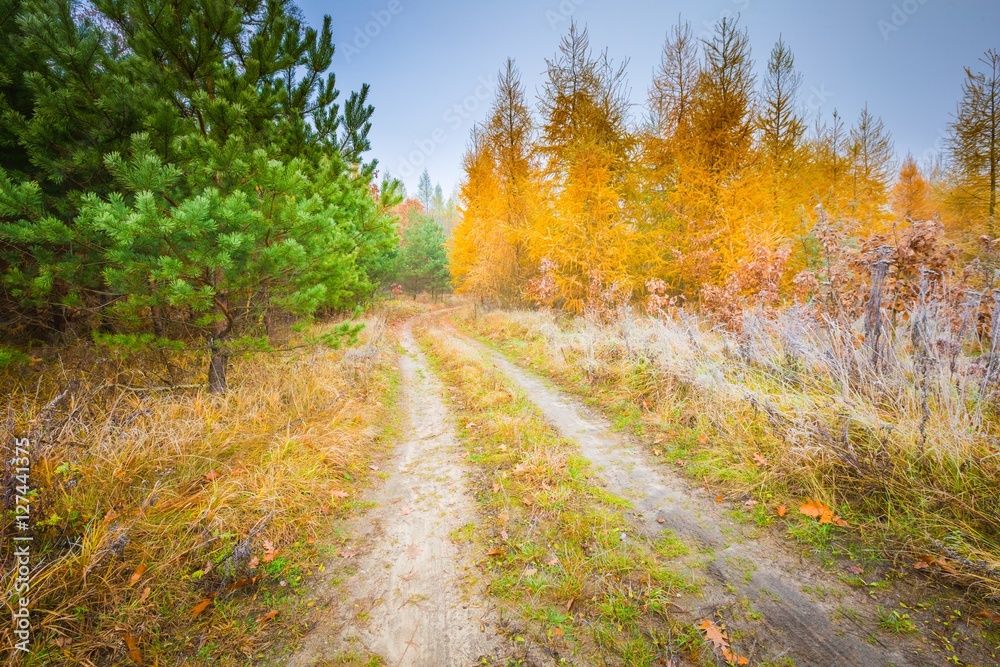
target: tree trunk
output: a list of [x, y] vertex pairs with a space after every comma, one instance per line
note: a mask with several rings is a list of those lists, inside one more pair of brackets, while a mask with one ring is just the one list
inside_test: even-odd
[[208, 376], [209, 392], [215, 394], [225, 394], [228, 388], [227, 383], [227, 372], [229, 357], [229, 351], [219, 344], [219, 341], [213, 339], [210, 344], [211, 356]]
[[160, 338], [166, 337], [166, 316], [162, 308], [153, 306], [150, 311], [151, 324], [154, 335]]

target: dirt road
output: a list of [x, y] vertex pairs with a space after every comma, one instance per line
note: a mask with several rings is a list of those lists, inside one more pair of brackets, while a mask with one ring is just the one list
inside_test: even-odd
[[[821, 667], [901, 667], [937, 664], [912, 657], [907, 647], [886, 645], [871, 634], [875, 609], [869, 600], [824, 571], [796, 557], [774, 538], [742, 539], [741, 530], [704, 491], [669, 473], [663, 466], [656, 466], [629, 440], [613, 431], [608, 423], [572, 397], [449, 326], [448, 333], [495, 364], [497, 368], [515, 382], [563, 436], [578, 443], [584, 457], [591, 461], [607, 490], [632, 502], [638, 529], [653, 537], [664, 529], [673, 529], [681, 539], [710, 555], [705, 566], [707, 578], [702, 585], [703, 597], [687, 601], [687, 620], [712, 617], [718, 610], [747, 602], [760, 616], [759, 620], [737, 629], [747, 637], [753, 665], [760, 659], [793, 658], [794, 664]], [[820, 601], [806, 594], [807, 589], [833, 592]]]
[[[441, 667], [502, 663], [507, 648], [498, 632], [497, 614], [475, 569], [472, 556], [451, 537], [478, 519], [468, 490], [467, 475], [442, 397], [445, 389], [433, 374], [407, 323], [401, 330], [401, 374], [409, 427], [389, 470], [385, 485], [371, 497], [375, 509], [354, 524], [355, 537], [342, 554], [358, 568], [345, 587], [332, 587], [319, 604], [335, 611], [309, 634], [303, 648], [287, 663], [295, 667], [317, 667], [346, 654], [359, 651], [380, 656], [387, 665]], [[652, 461], [633, 441], [613, 431], [608, 423], [574, 398], [445, 323], [431, 333], [449, 338], [492, 364], [515, 383], [564, 437], [576, 442], [608, 491], [632, 503], [634, 529], [652, 538], [670, 528], [701, 557], [693, 572], [700, 581], [700, 595], [683, 598], [677, 612], [681, 621], [694, 622], [728, 612], [731, 633], [752, 664], [822, 667], [921, 667], [939, 664], [935, 655], [920, 656], [915, 640], [900, 637], [884, 638], [873, 632], [876, 611], [873, 602], [814, 564], [793, 554], [781, 540], [766, 533], [751, 535], [705, 492]]]
[[[293, 667], [313, 667], [340, 655], [362, 650], [380, 656], [387, 665], [406, 667], [443, 667], [481, 664], [481, 658], [495, 656], [499, 645], [490, 603], [471, 575], [475, 564], [449, 536], [476, 518], [466, 486], [455, 439], [442, 398], [442, 384], [435, 379], [407, 324], [401, 330], [401, 343], [405, 351], [400, 360], [404, 402], [408, 411], [409, 425], [405, 441], [398, 448], [384, 486], [371, 498], [376, 508], [356, 523], [359, 536], [342, 554], [356, 560], [357, 572], [347, 585], [348, 600], [327, 598], [325, 606], [340, 611], [322, 622], [309, 634], [302, 649], [288, 663]], [[329, 596], [341, 597], [345, 589], [337, 587]]]

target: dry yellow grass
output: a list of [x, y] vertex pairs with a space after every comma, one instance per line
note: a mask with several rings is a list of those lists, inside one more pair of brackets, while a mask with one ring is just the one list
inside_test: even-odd
[[[221, 398], [197, 388], [165, 390], [159, 377], [170, 375], [184, 385], [198, 382], [199, 359], [145, 353], [126, 358], [88, 344], [52, 351], [28, 370], [9, 370], [0, 378], [6, 397], [4, 449], [13, 445], [11, 435], [29, 435], [33, 449], [31, 511], [35, 523], [31, 573], [32, 651], [24, 657], [8, 652], [9, 665], [128, 665], [140, 657], [126, 645], [133, 642], [145, 664], [242, 665], [265, 648], [289, 613], [272, 620], [263, 615], [294, 609], [294, 591], [319, 555], [312, 538], [329, 530], [329, 517], [351, 512], [378, 446], [395, 385], [385, 316], [370, 318], [358, 346], [342, 351], [307, 346], [290, 353], [259, 354], [233, 361], [230, 392]], [[6, 543], [0, 553], [0, 593], [11, 594], [13, 565]], [[7, 470], [2, 481], [5, 506], [11, 508], [16, 482]], [[11, 624], [0, 624], [0, 647], [12, 647]], [[12, 535], [13, 514], [3, 514], [3, 535]], [[209, 598], [212, 603], [197, 616], [192, 609]]]

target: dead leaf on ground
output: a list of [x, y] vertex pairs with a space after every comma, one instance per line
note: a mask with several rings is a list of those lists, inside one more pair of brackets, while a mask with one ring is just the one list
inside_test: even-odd
[[142, 576], [147, 570], [147, 566], [144, 564], [140, 564], [130, 578], [129, 583], [129, 587], [133, 586], [140, 580]]
[[493, 557], [497, 557], [505, 555], [505, 552], [501, 549], [492, 549], [487, 552], [487, 555]]
[[213, 470], [204, 475], [206, 481], [211, 482], [215, 480], [221, 476], [217, 471]]
[[262, 623], [272, 620], [279, 615], [279, 610], [272, 610], [260, 617], [259, 622]]
[[754, 461], [761, 467], [767, 467], [769, 464], [768, 460], [764, 456], [759, 453], [755, 453], [753, 457]]
[[412, 543], [406, 548], [405, 552], [407, 556], [411, 559], [416, 559], [419, 555], [421, 551], [419, 545]]
[[270, 563], [276, 558], [277, 550], [273, 542], [267, 539], [264, 543], [264, 553], [262, 557], [261, 556], [261, 561], [265, 563]]
[[248, 563], [247, 567], [252, 570], [257, 568], [260, 563], [260, 558], [254, 555]]
[[777, 515], [780, 517], [784, 517], [787, 513], [787, 506], [783, 505], [779, 505], [776, 509]]
[[730, 664], [740, 667], [749, 665], [749, 658], [745, 656], [735, 653], [727, 649], [722, 651], [725, 660]]
[[350, 493], [342, 490], [336, 489], [331, 492], [331, 497], [338, 499], [344, 499], [349, 497]]
[[697, 628], [705, 633], [706, 640], [713, 644], [716, 649], [725, 650], [729, 650], [729, 643], [724, 629], [718, 625], [713, 621], [709, 619], [705, 619], [697, 625]]
[[974, 618], [984, 620], [993, 625], [1000, 625], [1000, 613], [995, 612], [987, 609], [984, 609], [974, 614]]
[[524, 576], [529, 577], [534, 576], [538, 572], [537, 568], [529, 566], [524, 571]]
[[407, 505], [402, 505], [400, 508], [400, 513], [402, 516], [406, 516], [412, 513], [413, 512], [413, 508]]
[[558, 557], [552, 556], [549, 560], [544, 563], [548, 566], [557, 566], [559, 563]]
[[657, 521], [659, 524], [663, 524], [665, 523], [665, 519], [661, 518], [658, 518]]
[[534, 500], [530, 498], [524, 498], [522, 501], [524, 505], [531, 507], [534, 503]]
[[848, 523], [834, 513], [832, 509], [827, 505], [814, 499], [808, 499], [799, 508], [800, 513], [813, 518], [816, 518], [821, 525], [830, 524], [836, 525], [842, 527], [847, 527]]
[[263, 574], [258, 574], [253, 577], [241, 579], [227, 586], [226, 590], [230, 592], [257, 582], [263, 578]]
[[140, 603], [144, 602], [149, 596], [151, 592], [151, 588], [147, 586], [143, 590], [139, 598]]
[[191, 611], [192, 618], [197, 618], [200, 614], [206, 610], [208, 606], [212, 604], [212, 600], [210, 598], [206, 598], [194, 606]]
[[506, 542], [509, 538], [509, 534], [507, 530], [504, 529], [500, 531], [500, 537]]
[[863, 569], [859, 567], [855, 566], [848, 566], [844, 569], [849, 573], [855, 575], [859, 575], [863, 574]]
[[358, 551], [351, 549], [347, 549], [341, 552], [341, 558], [345, 559], [349, 559], [353, 558], [358, 555]]
[[917, 561], [913, 564], [913, 569], [927, 569], [933, 565], [936, 566], [948, 574], [957, 575], [958, 573], [957, 569], [943, 557], [937, 557], [930, 555], [924, 555], [919, 557]]
[[499, 492], [502, 486], [498, 483], [493, 483], [492, 487], [492, 491], [495, 493]]
[[138, 647], [138, 639], [130, 633], [126, 633], [124, 638], [128, 651], [129, 658], [137, 665], [142, 665], [143, 663], [142, 655], [141, 651]]

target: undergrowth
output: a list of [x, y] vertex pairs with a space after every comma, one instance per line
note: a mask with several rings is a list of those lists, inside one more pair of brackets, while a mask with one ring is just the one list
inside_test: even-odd
[[[861, 337], [830, 322], [820, 326], [795, 309], [768, 316], [746, 312], [739, 335], [713, 330], [704, 321], [679, 311], [672, 316], [640, 317], [625, 311], [605, 322], [538, 312], [468, 313], [456, 319], [472, 333], [523, 359], [606, 411], [617, 427], [640, 435], [655, 456], [727, 495], [757, 502], [752, 519], [764, 526], [777, 516], [777, 508], [786, 504], [789, 519], [798, 518], [796, 508], [809, 497], [826, 503], [849, 522], [848, 540], [871, 554], [956, 581], [987, 597], [1000, 598], [1000, 456], [996, 443], [995, 399], [984, 393], [992, 361], [954, 352], [944, 327], [922, 322], [924, 337], [934, 334], [935, 346], [914, 346], [902, 325], [884, 345], [876, 364]], [[821, 552], [830, 544], [833, 526], [798, 520], [784, 522], [793, 536]]]
[[[5, 395], [5, 432], [31, 440], [30, 521], [33, 534], [30, 586], [32, 641], [29, 654], [14, 654], [10, 623], [0, 624], [0, 643], [9, 663], [33, 666], [69, 664], [101, 666], [145, 664], [247, 665], [278, 637], [293, 632], [304, 613], [297, 590], [323, 559], [319, 546], [332, 518], [354, 512], [373, 456], [379, 456], [382, 418], [394, 396], [396, 382], [385, 318], [371, 317], [357, 347], [341, 351], [310, 345], [282, 354], [256, 354], [233, 360], [228, 394], [212, 395], [196, 384], [202, 364], [188, 355], [136, 351], [126, 355], [85, 343], [46, 351], [32, 366], [7, 369], [0, 378]], [[2, 480], [3, 508], [0, 590], [9, 601], [14, 583], [12, 552], [5, 547], [15, 530], [13, 510], [18, 483], [8, 468]], [[4, 460], [12, 458], [13, 440], [7, 436], [0, 445]], [[314, 326], [307, 336], [320, 338], [333, 324]]]
[[490, 593], [526, 622], [530, 634], [554, 655], [602, 656], [603, 664], [638, 665], [673, 664], [675, 654], [700, 659], [705, 646], [695, 629], [670, 618], [678, 595], [696, 590], [696, 585], [677, 572], [678, 559], [688, 551], [680, 544], [655, 542], [635, 532], [624, 516], [629, 504], [599, 488], [576, 445], [562, 438], [541, 417], [536, 408], [513, 385], [474, 352], [452, 340], [435, 337], [424, 331], [418, 336], [434, 367], [452, 389], [451, 404], [460, 425], [459, 436], [465, 445], [482, 521], [455, 539], [476, 539], [487, 562]]

